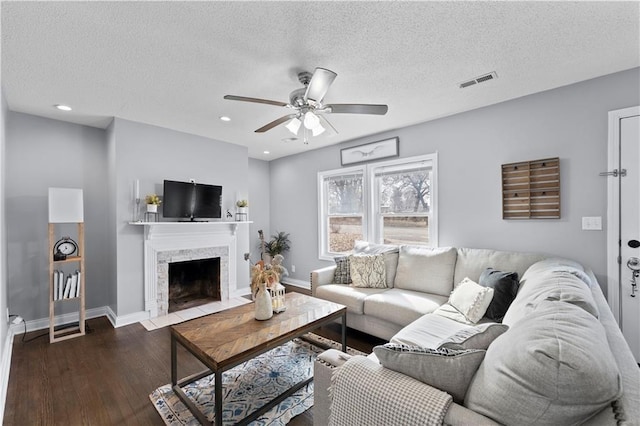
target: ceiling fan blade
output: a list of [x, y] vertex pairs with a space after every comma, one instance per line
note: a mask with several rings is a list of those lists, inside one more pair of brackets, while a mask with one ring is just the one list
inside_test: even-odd
[[364, 114], [385, 115], [388, 110], [388, 106], [381, 104], [331, 104], [329, 105], [325, 105], [325, 108], [330, 110], [331, 113], [341, 113]]
[[306, 100], [310, 100], [317, 103], [321, 102], [337, 75], [335, 72], [322, 68], [316, 68], [305, 93], [304, 98]]
[[289, 120], [297, 116], [295, 115], [297, 114], [290, 114], [279, 118], [275, 120], [256, 130], [254, 131], [257, 133], [263, 133]]
[[231, 95], [225, 95], [223, 99], [257, 103], [259, 103], [272, 105], [285, 107], [289, 104], [281, 102], [263, 99], [248, 97], [239, 96]]

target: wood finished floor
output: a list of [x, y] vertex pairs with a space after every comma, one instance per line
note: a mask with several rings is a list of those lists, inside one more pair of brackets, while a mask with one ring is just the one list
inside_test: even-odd
[[[170, 333], [168, 327], [152, 331], [148, 331], [138, 323], [114, 329], [105, 316], [87, 321], [92, 331], [85, 336], [49, 345], [46, 329], [28, 333], [23, 344], [21, 334], [14, 338], [11, 366], [3, 425], [164, 425], [148, 397], [149, 393], [158, 387], [170, 382]], [[203, 366], [178, 345], [178, 374], [182, 377], [202, 370]], [[368, 353], [380, 340], [349, 329], [348, 345]], [[291, 426], [312, 425], [312, 414], [309, 410], [290, 421]], [[334, 340], [339, 339], [339, 325], [333, 324], [316, 332]]]

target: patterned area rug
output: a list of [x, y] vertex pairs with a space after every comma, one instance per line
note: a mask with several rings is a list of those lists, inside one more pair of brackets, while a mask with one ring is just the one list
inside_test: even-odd
[[[223, 424], [234, 424], [295, 384], [313, 375], [313, 363], [316, 356], [328, 347], [339, 347], [338, 343], [310, 333], [302, 339], [296, 339], [235, 367], [223, 373], [224, 400], [223, 415]], [[309, 409], [313, 404], [313, 382], [312, 382], [250, 424], [254, 425], [285, 425], [295, 416]], [[171, 385], [167, 384], [153, 391], [149, 396], [166, 425], [199, 425], [198, 421], [171, 389]], [[214, 374], [183, 387], [185, 393], [207, 417], [212, 422], [214, 417]], [[348, 352], [352, 354], [364, 354], [349, 347]]]

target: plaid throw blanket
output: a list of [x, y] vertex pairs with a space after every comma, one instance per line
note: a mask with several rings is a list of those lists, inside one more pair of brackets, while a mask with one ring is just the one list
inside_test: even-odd
[[361, 356], [355, 356], [333, 372], [331, 392], [332, 400], [329, 426], [382, 425], [422, 425], [426, 426], [443, 424], [445, 415], [452, 401], [452, 397], [448, 394], [403, 374], [385, 368], [371, 360]]

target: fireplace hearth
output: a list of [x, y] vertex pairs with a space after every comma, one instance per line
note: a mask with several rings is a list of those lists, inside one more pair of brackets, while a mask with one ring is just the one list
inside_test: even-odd
[[169, 263], [169, 301], [168, 312], [170, 313], [221, 300], [220, 283], [220, 258], [218, 257]]

